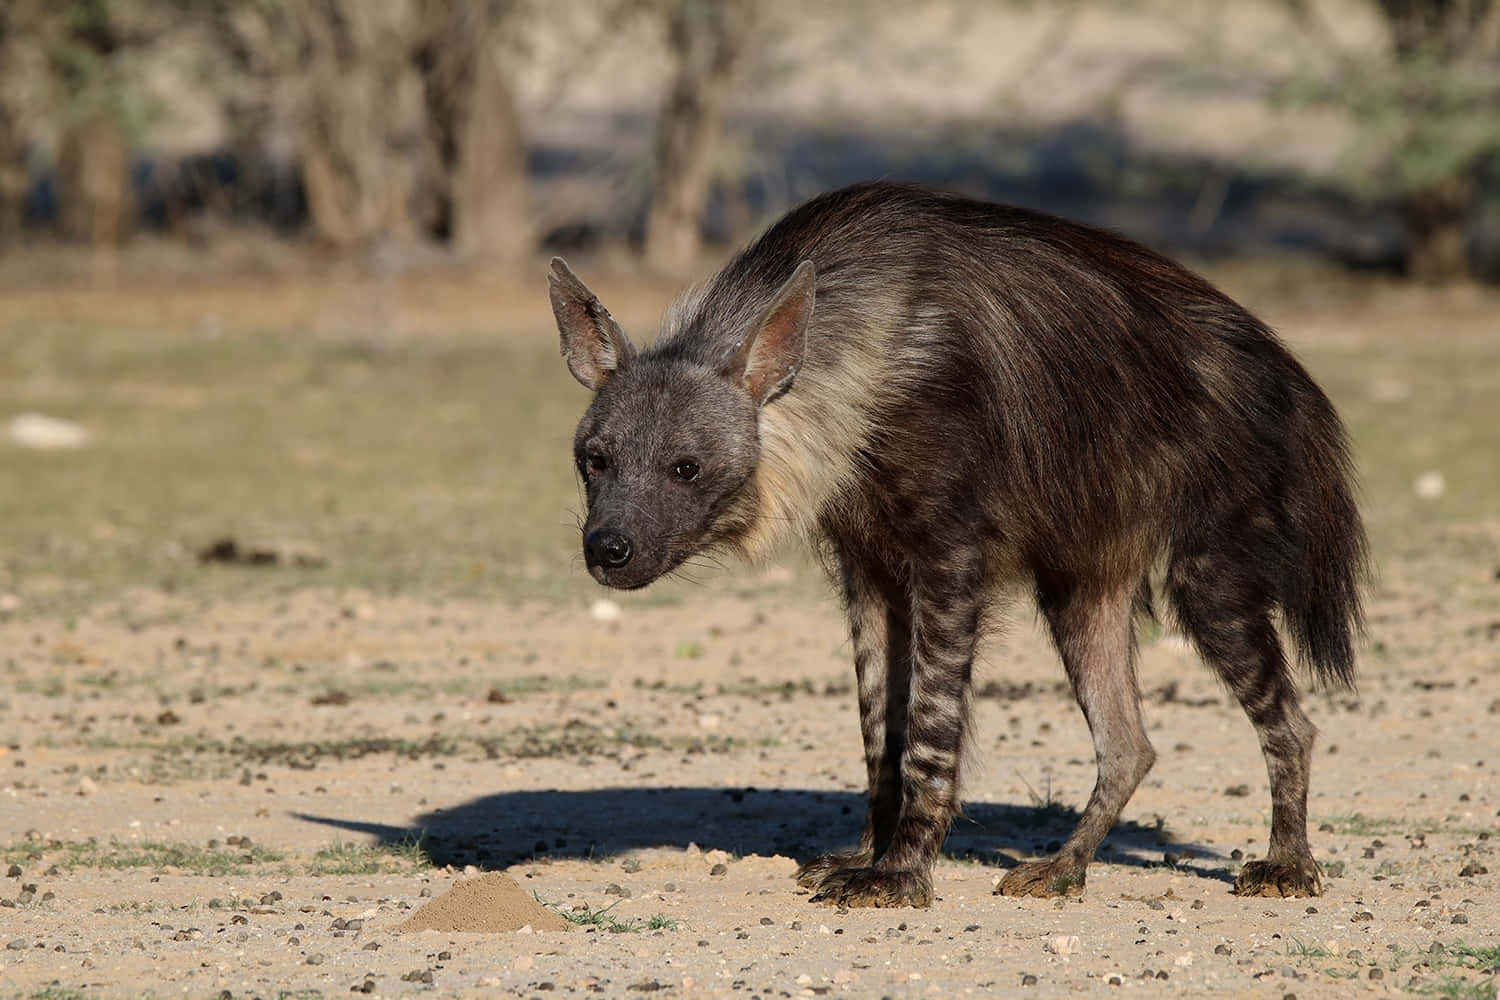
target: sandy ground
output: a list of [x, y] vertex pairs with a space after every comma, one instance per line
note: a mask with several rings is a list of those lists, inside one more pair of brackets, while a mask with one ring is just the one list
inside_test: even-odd
[[[1372, 601], [1372, 633], [1358, 693], [1308, 698], [1321, 735], [1311, 807], [1328, 893], [1317, 900], [1238, 899], [1228, 892], [1238, 863], [1265, 848], [1268, 784], [1249, 726], [1177, 637], [1157, 634], [1144, 643], [1142, 684], [1159, 761], [1094, 866], [1082, 901], [995, 898], [991, 887], [1009, 866], [1061, 839], [1094, 778], [1087, 733], [1028, 608], [985, 649], [965, 807], [935, 874], [939, 898], [929, 910], [843, 912], [812, 903], [792, 879], [796, 859], [853, 839], [861, 817], [862, 768], [843, 628], [832, 600], [811, 606], [715, 594], [671, 607], [627, 607], [611, 622], [582, 607], [433, 604], [327, 592], [192, 608], [144, 594], [68, 622], [0, 623], [6, 678], [0, 844], [5, 844], [0, 981], [6, 994], [314, 995], [497, 992], [778, 996], [1011, 994], [1060, 995], [1112, 985], [1143, 995], [1341, 996], [1441, 989], [1460, 996], [1489, 996], [1500, 956], [1500, 798], [1497, 535], [1491, 530], [1436, 590], [1418, 563], [1389, 567]], [[467, 872], [505, 872], [531, 897], [583, 923], [568, 930], [475, 934], [397, 929]]]
[[[863, 772], [847, 639], [832, 597], [811, 598], [797, 564], [712, 574], [701, 587], [620, 599], [615, 616], [592, 613], [593, 589], [541, 602], [436, 598], [417, 579], [401, 598], [318, 584], [292, 567], [176, 566], [176, 590], [109, 590], [105, 569], [142, 556], [73, 510], [109, 484], [76, 473], [76, 496], [34, 493], [72, 517], [41, 544], [12, 532], [0, 603], [0, 996], [249, 996], [373, 994], [784, 996], [1059, 995], [1114, 988], [1140, 995], [1493, 997], [1500, 955], [1500, 525], [1494, 510], [1497, 353], [1494, 298], [1472, 290], [1448, 297], [1369, 291], [1353, 303], [1319, 304], [1328, 286], [1299, 278], [1301, 308], [1268, 291], [1354, 427], [1378, 561], [1357, 693], [1310, 694], [1306, 708], [1321, 731], [1312, 784], [1313, 844], [1328, 890], [1319, 900], [1240, 900], [1229, 893], [1238, 865], [1266, 849], [1269, 786], [1249, 724], [1177, 637], [1143, 628], [1141, 682], [1158, 761], [1094, 865], [1082, 900], [1014, 900], [991, 895], [1004, 871], [1063, 839], [1095, 776], [1087, 731], [1027, 604], [983, 649], [962, 818], [936, 870], [937, 901], [927, 910], [845, 912], [812, 903], [792, 878], [797, 861], [855, 839], [863, 811]], [[71, 324], [185, 328], [274, 308], [282, 326], [336, 336], [349, 286], [301, 296], [251, 287], [237, 293], [8, 295], [17, 330], [14, 392], [36, 405], [120, 391], [112, 382], [70, 384], [27, 358], [52, 341], [21, 334], [60, 309]], [[508, 915], [529, 900], [575, 925], [491, 933], [399, 930], [463, 878], [509, 877]], [[395, 285], [392, 313], [461, 332], [494, 290]], [[120, 432], [93, 455], [152, 457], [141, 438], [225, 416], [208, 405], [132, 424], [130, 408], [97, 410], [95, 423]], [[403, 520], [364, 539], [377, 554], [462, 565], [429, 547], [474, 545], [466, 533], [434, 539]], [[151, 476], [210, 479], [188, 437], [155, 457]], [[349, 400], [378, 388], [401, 401], [433, 390], [416, 353], [409, 381], [349, 382]], [[531, 290], [515, 323], [555, 363], [545, 303]], [[187, 366], [155, 374], [172, 405], [220, 369]], [[106, 581], [76, 597], [42, 579], [49, 560]], [[436, 465], [429, 492], [490, 489]], [[50, 468], [4, 455], [14, 491]], [[563, 531], [550, 501], [544, 517], [515, 519], [517, 532]], [[170, 503], [134, 530], [184, 532]], [[252, 500], [292, 488], [298, 465], [266, 466], [281, 477]], [[320, 473], [363, 483], [324, 458]], [[493, 461], [499, 438], [466, 451]]]

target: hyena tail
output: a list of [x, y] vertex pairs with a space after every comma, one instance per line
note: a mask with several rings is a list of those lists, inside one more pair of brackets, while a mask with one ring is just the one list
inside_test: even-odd
[[1363, 630], [1361, 590], [1368, 572], [1367, 541], [1353, 493], [1352, 464], [1345, 432], [1329, 401], [1314, 387], [1297, 406], [1291, 492], [1286, 511], [1285, 535], [1298, 542], [1292, 554], [1295, 564], [1282, 577], [1281, 605], [1285, 624], [1302, 661], [1325, 687], [1354, 687], [1354, 643]]

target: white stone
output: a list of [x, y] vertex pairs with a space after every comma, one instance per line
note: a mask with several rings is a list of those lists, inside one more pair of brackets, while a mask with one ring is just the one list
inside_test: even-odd
[[9, 433], [13, 442], [23, 447], [39, 450], [59, 450], [79, 448], [88, 443], [89, 433], [83, 426], [72, 421], [30, 412], [17, 415], [9, 423]]
[[601, 622], [612, 622], [618, 620], [621, 614], [621, 607], [612, 600], [604, 599], [599, 599], [594, 601], [590, 607], [590, 615], [593, 620]]
[[1414, 483], [1414, 490], [1418, 497], [1427, 500], [1434, 500], [1439, 498], [1445, 493], [1446, 487], [1445, 479], [1441, 472], [1430, 471], [1418, 477]]
[[1077, 954], [1082, 949], [1079, 937], [1075, 935], [1057, 935], [1048, 939], [1045, 945], [1046, 950], [1054, 954], [1062, 956]]

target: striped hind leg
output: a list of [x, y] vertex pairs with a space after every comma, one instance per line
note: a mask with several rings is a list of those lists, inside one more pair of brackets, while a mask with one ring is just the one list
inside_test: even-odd
[[1271, 615], [1275, 604], [1271, 589], [1252, 569], [1258, 564], [1251, 556], [1237, 557], [1220, 548], [1216, 553], [1178, 554], [1168, 568], [1167, 584], [1183, 629], [1240, 702], [1254, 726], [1266, 762], [1271, 789], [1272, 817], [1268, 857], [1244, 864], [1237, 878], [1234, 892], [1239, 895], [1285, 897], [1322, 895], [1320, 872], [1307, 839], [1307, 803], [1312, 749], [1316, 731], [1299, 706], [1299, 698]]

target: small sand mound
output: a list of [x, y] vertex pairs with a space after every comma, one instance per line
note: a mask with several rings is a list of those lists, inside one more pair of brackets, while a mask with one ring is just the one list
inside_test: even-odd
[[570, 924], [530, 896], [514, 881], [504, 873], [492, 872], [471, 879], [459, 881], [446, 893], [434, 899], [411, 915], [397, 930], [404, 931], [434, 930], [448, 932], [490, 933], [511, 932], [529, 924], [535, 930], [566, 930]]

